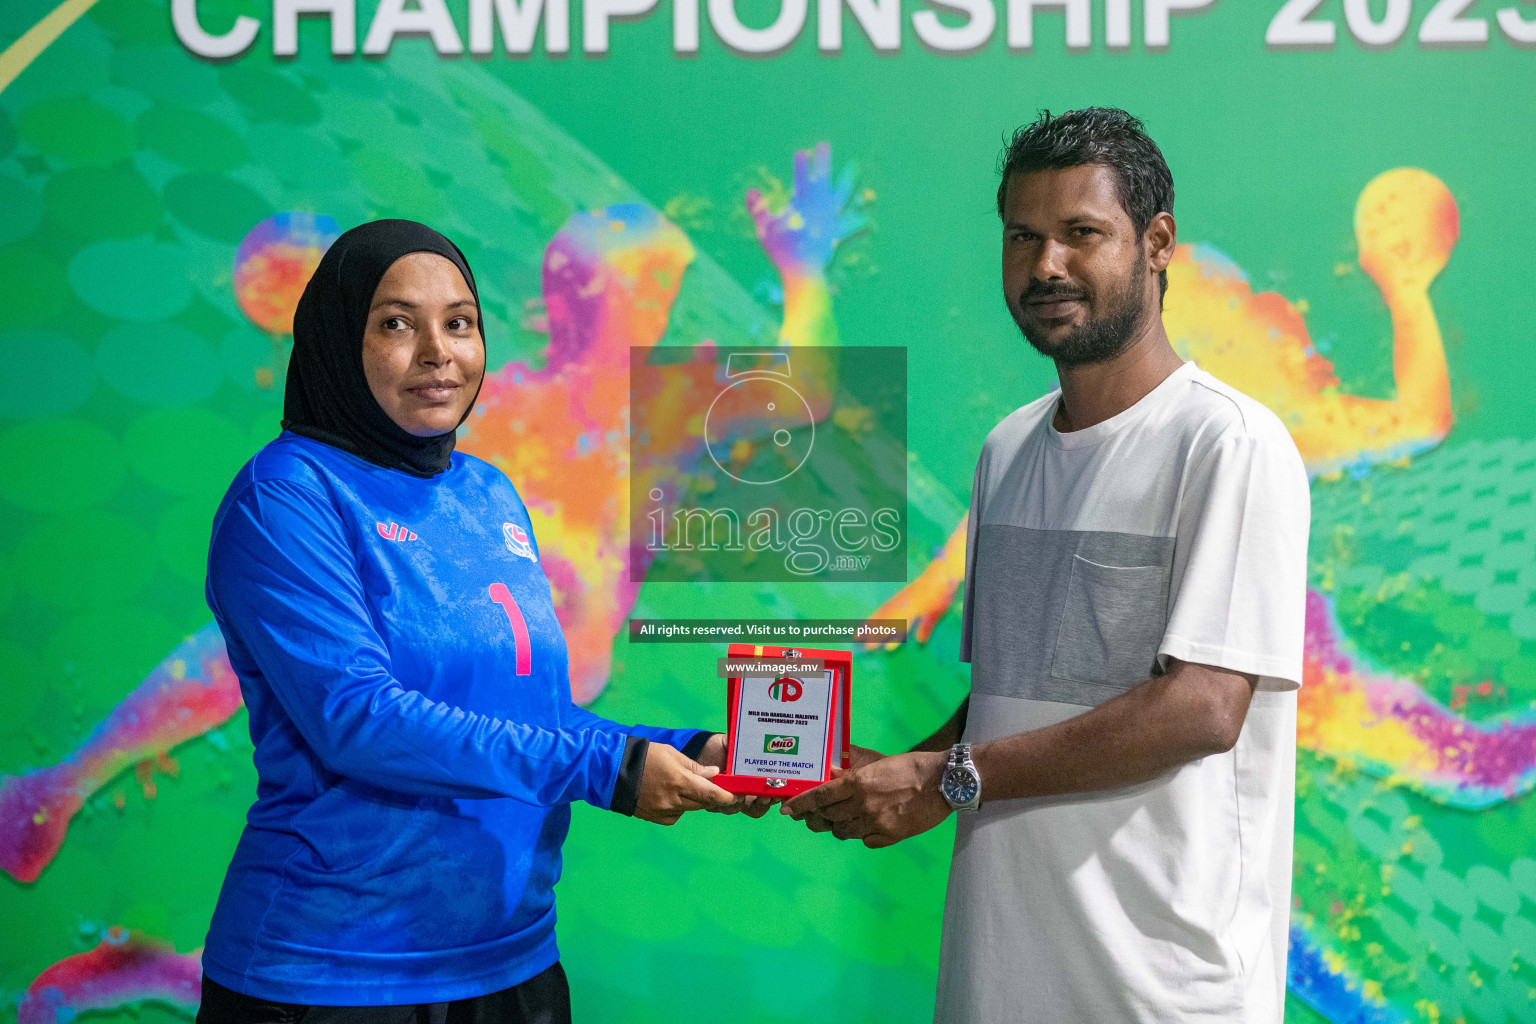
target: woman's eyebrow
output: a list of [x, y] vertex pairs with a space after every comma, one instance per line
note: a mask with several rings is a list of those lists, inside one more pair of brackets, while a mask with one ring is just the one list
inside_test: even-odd
[[[412, 310], [418, 309], [419, 305], [404, 299], [396, 298], [377, 299], [372, 305], [370, 309], [375, 310], [385, 306], [394, 306]], [[466, 298], [449, 303], [445, 308], [454, 309], [464, 306], [475, 306], [474, 300]]]

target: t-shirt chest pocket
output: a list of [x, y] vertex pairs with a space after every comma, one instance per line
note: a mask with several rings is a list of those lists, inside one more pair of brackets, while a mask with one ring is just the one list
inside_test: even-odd
[[1050, 671], [1052, 678], [1107, 684], [1124, 690], [1153, 675], [1158, 648], [1166, 628], [1169, 568], [1161, 565], [1119, 566], [1105, 565], [1074, 554]]

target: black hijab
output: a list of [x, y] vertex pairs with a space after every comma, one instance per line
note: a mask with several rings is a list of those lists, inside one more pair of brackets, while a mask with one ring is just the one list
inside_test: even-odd
[[454, 263], [475, 298], [480, 323], [478, 290], [462, 252], [449, 239], [423, 224], [403, 219], [385, 219], [363, 224], [340, 235], [324, 255], [299, 300], [294, 317], [293, 348], [287, 374], [282, 426], [288, 430], [335, 446], [378, 465], [429, 478], [446, 469], [455, 446], [456, 430], [421, 438], [402, 429], [382, 409], [369, 388], [362, 361], [362, 345], [373, 295], [386, 272], [400, 257], [417, 252], [436, 253]]

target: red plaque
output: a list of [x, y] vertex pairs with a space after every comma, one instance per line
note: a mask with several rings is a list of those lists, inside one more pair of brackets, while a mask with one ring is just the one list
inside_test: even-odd
[[[791, 797], [832, 779], [832, 768], [850, 768], [851, 653], [847, 651], [731, 643], [727, 658], [749, 661], [784, 661], [784, 665], [728, 677], [727, 769], [712, 780], [726, 790], [740, 794]], [[807, 660], [822, 662], [820, 670], [804, 667]]]

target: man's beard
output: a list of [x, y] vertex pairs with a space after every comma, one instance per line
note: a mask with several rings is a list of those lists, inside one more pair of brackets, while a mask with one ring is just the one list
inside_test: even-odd
[[[1145, 279], [1146, 263], [1144, 254], [1138, 252], [1136, 262], [1123, 288], [1115, 295], [1107, 313], [1084, 322], [1058, 343], [1050, 343], [1037, 323], [1015, 316], [1016, 322], [1026, 338], [1036, 350], [1062, 366], [1078, 366], [1106, 361], [1119, 354], [1129, 343], [1146, 307]], [[1036, 281], [1019, 298], [1019, 308], [1027, 311], [1030, 299], [1055, 295], [1078, 296], [1083, 294], [1081, 290], [1068, 285], [1046, 284]]]

